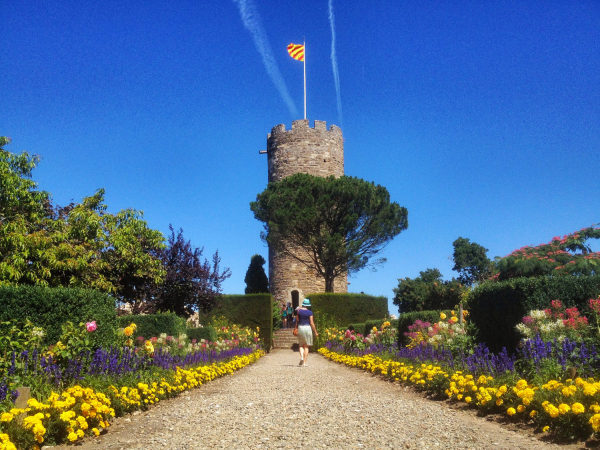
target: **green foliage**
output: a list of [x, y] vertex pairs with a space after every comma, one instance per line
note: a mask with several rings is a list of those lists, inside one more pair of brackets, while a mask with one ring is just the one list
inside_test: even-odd
[[258, 195], [256, 202], [252, 202], [250, 206], [256, 218], [264, 223], [266, 232], [263, 236], [272, 248], [289, 255], [325, 279], [326, 292], [333, 292], [333, 282], [337, 276], [347, 273], [353, 273], [365, 267], [384, 263], [384, 259], [372, 260], [393, 238], [408, 227], [407, 210], [391, 200], [388, 191], [383, 187], [357, 178], [344, 176], [337, 178], [332, 176], [325, 178], [299, 173], [269, 184], [266, 190]]
[[476, 283], [480, 283], [491, 276], [492, 272], [492, 262], [487, 256], [487, 249], [476, 243], [471, 243], [468, 238], [460, 237], [453, 242], [454, 251], [453, 254], [453, 260], [455, 264], [452, 270], [456, 271], [460, 274], [458, 279], [463, 285], [471, 286]]
[[277, 302], [273, 302], [273, 312], [272, 310], [273, 319], [272, 323], [273, 325], [273, 331], [275, 331], [281, 328], [281, 326], [283, 318], [283, 312], [279, 303]]
[[442, 312], [449, 316], [450, 316], [450, 310], [428, 310], [424, 311], [416, 311], [400, 314], [397, 323], [399, 345], [406, 345], [409, 340], [404, 334], [404, 333], [409, 331], [408, 327], [414, 324], [415, 321], [420, 320], [423, 322], [436, 323], [440, 321], [440, 313]]
[[62, 326], [62, 332], [60, 339], [52, 349], [55, 358], [58, 363], [63, 366], [67, 366], [69, 360], [75, 358], [82, 353], [93, 350], [92, 349], [90, 334], [86, 329], [86, 325], [82, 322], [75, 326], [71, 321], [67, 321]]
[[269, 282], [263, 266], [266, 262], [264, 258], [258, 254], [252, 255], [251, 261], [244, 280], [246, 284], [245, 294], [265, 293], [269, 293]]
[[135, 298], [142, 286], [150, 282], [162, 282], [163, 271], [159, 260], [151, 254], [156, 250], [162, 248], [164, 239], [161, 232], [148, 228], [141, 212], [129, 209], [113, 214], [107, 213], [104, 202], [104, 190], [100, 189], [92, 196], [84, 198], [82, 203], [61, 208], [51, 206], [49, 193], [36, 190], [37, 184], [29, 179], [40, 158], [23, 153], [16, 155], [6, 151], [1, 147], [10, 141], [0, 136], [0, 284], [76, 287], [91, 288], [116, 294], [120, 298]]
[[377, 319], [369, 320], [363, 323], [353, 323], [348, 325], [349, 328], [351, 325], [356, 332], [366, 336], [372, 331], [373, 327], [375, 327], [379, 330], [385, 321], [389, 321], [392, 328], [397, 329], [398, 325], [398, 319], [389, 320], [384, 318], [382, 319]]
[[30, 320], [34, 326], [42, 328], [45, 334], [43, 341], [44, 345], [53, 345], [59, 340], [62, 333], [62, 325], [69, 321], [75, 323], [97, 321], [97, 330], [90, 334], [90, 342], [93, 347], [103, 346], [108, 348], [113, 344], [117, 326], [115, 304], [114, 298], [108, 294], [93, 290], [70, 288], [47, 288], [36, 286], [0, 286], [0, 321], [7, 321], [13, 319], [20, 321]]
[[388, 315], [387, 302], [387, 298], [370, 296], [365, 294], [341, 293], [319, 293], [306, 295], [310, 299], [316, 320], [320, 314], [326, 314], [335, 322], [340, 326], [345, 327], [350, 323], [365, 322], [370, 319], [374, 319], [378, 320]]
[[13, 319], [6, 321], [0, 322], [0, 374], [9, 368], [11, 363], [11, 356], [12, 352], [20, 353], [25, 350], [39, 349], [42, 345], [44, 333], [42, 327], [35, 327], [33, 323], [29, 320], [21, 321]]
[[189, 336], [186, 324], [186, 319], [179, 316], [172, 312], [161, 313], [145, 315], [130, 315], [118, 317], [118, 323], [120, 328], [125, 328], [131, 323], [137, 324], [136, 336], [142, 336], [146, 339], [153, 337], [158, 337], [161, 333], [165, 333], [170, 336], [178, 337], [180, 333], [185, 333]]
[[330, 316], [326, 313], [319, 313], [314, 315], [314, 319], [315, 327], [320, 334], [314, 340], [314, 345], [315, 351], [325, 346], [329, 338], [329, 334], [324, 331], [327, 329], [338, 329], [342, 328], [334, 317]]
[[493, 278], [501, 281], [514, 278], [524, 277], [576, 275], [593, 275], [599, 273], [600, 263], [600, 252], [592, 252], [590, 245], [586, 243], [588, 239], [600, 239], [600, 227], [596, 224], [562, 237], [555, 237], [548, 243], [539, 245], [535, 247], [526, 246], [514, 251], [507, 256], [496, 261], [496, 273]]
[[187, 328], [186, 333], [190, 342], [195, 338], [199, 343], [202, 338], [207, 341], [214, 342], [217, 340], [217, 336], [216, 332], [213, 327], [208, 325], [204, 325], [206, 326], [195, 328]]
[[600, 293], [600, 275], [586, 276], [566, 276], [546, 277], [515, 278], [501, 282], [486, 282], [476, 287], [471, 293], [469, 302], [471, 319], [479, 330], [478, 340], [485, 342], [492, 351], [500, 351], [503, 346], [513, 350], [519, 342], [520, 336], [514, 327], [532, 310], [538, 310], [547, 308], [553, 300], [560, 300], [565, 307], [576, 307], [581, 311], [587, 311], [589, 299], [596, 298]]
[[253, 329], [259, 326], [259, 338], [267, 350], [271, 348], [272, 344], [273, 324], [273, 297], [269, 294], [250, 294], [248, 295], [223, 295], [219, 300], [219, 306], [208, 313], [207, 319], [210, 320], [216, 317], [223, 316], [228, 322]]
[[462, 294], [464, 290], [461, 284], [455, 279], [448, 281], [442, 280], [442, 275], [438, 269], [428, 269], [420, 272], [420, 276], [414, 279], [408, 278], [399, 279], [398, 287], [393, 289], [395, 296], [392, 302], [398, 306], [401, 313], [406, 313], [416, 311], [427, 311], [439, 309], [452, 309], [460, 303], [462, 298]]

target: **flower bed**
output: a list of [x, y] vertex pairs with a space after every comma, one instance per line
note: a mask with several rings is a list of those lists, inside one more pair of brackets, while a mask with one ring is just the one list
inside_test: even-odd
[[[39, 449], [40, 445], [79, 441], [85, 436], [98, 435], [109, 427], [111, 418], [149, 407], [163, 399], [170, 398], [218, 377], [232, 373], [255, 361], [263, 354], [256, 332], [233, 326], [235, 336], [215, 342], [187, 342], [184, 334], [177, 338], [166, 336], [138, 340], [135, 336], [135, 324], [125, 327], [115, 338], [116, 345], [108, 349], [90, 349], [87, 334], [96, 331], [96, 324], [91, 322], [77, 326], [66, 323], [61, 340], [49, 348], [37, 348], [32, 332], [21, 332], [22, 341], [14, 341], [10, 347], [0, 348], [0, 406], [0, 450], [19, 449]], [[14, 403], [17, 397], [16, 386], [30, 386], [32, 395], [25, 408], [15, 408]], [[30, 331], [40, 334], [40, 329], [29, 326]]]

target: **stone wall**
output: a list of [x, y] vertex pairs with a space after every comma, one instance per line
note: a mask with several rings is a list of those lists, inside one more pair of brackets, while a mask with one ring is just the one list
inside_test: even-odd
[[332, 175], [338, 177], [344, 175], [343, 135], [340, 128], [334, 125], [327, 130], [325, 121], [315, 121], [315, 127], [310, 129], [308, 119], [293, 121], [291, 130], [286, 131], [285, 125], [281, 124], [273, 128], [267, 139], [268, 171], [268, 182], [277, 181], [296, 173], [304, 173], [324, 177]]
[[[268, 171], [268, 182], [277, 181], [296, 173], [305, 173], [320, 177], [332, 176], [339, 177], [344, 175], [343, 135], [340, 128], [332, 124], [328, 131], [325, 121], [314, 121], [314, 128], [309, 128], [309, 121], [305, 119], [292, 122], [292, 130], [286, 130], [285, 125], [281, 124], [273, 128], [267, 139]], [[325, 280], [291, 256], [283, 255], [269, 249], [269, 276], [270, 290], [276, 301], [283, 304], [292, 301], [292, 291], [298, 291], [300, 303], [307, 293], [325, 292]], [[339, 276], [334, 283], [334, 292], [347, 292], [347, 276]]]

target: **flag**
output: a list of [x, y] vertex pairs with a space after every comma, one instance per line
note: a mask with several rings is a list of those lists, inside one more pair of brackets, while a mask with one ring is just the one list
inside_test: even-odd
[[304, 45], [302, 45], [290, 43], [287, 48], [290, 55], [293, 58], [300, 61], [304, 61]]

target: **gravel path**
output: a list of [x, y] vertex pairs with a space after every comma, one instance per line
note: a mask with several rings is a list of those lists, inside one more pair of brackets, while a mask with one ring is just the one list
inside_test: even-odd
[[85, 440], [79, 449], [261, 449], [298, 448], [365, 449], [522, 449], [531, 450], [555, 448], [575, 449], [583, 446], [547, 444], [526, 433], [511, 431], [495, 423], [449, 407], [446, 403], [427, 400], [405, 388], [366, 373], [331, 362], [317, 354], [311, 354], [307, 367], [298, 367], [299, 353], [288, 350], [275, 350], [255, 363], [230, 376], [218, 379], [174, 399], [162, 402], [146, 412], [115, 420], [108, 433], [97, 438]]

